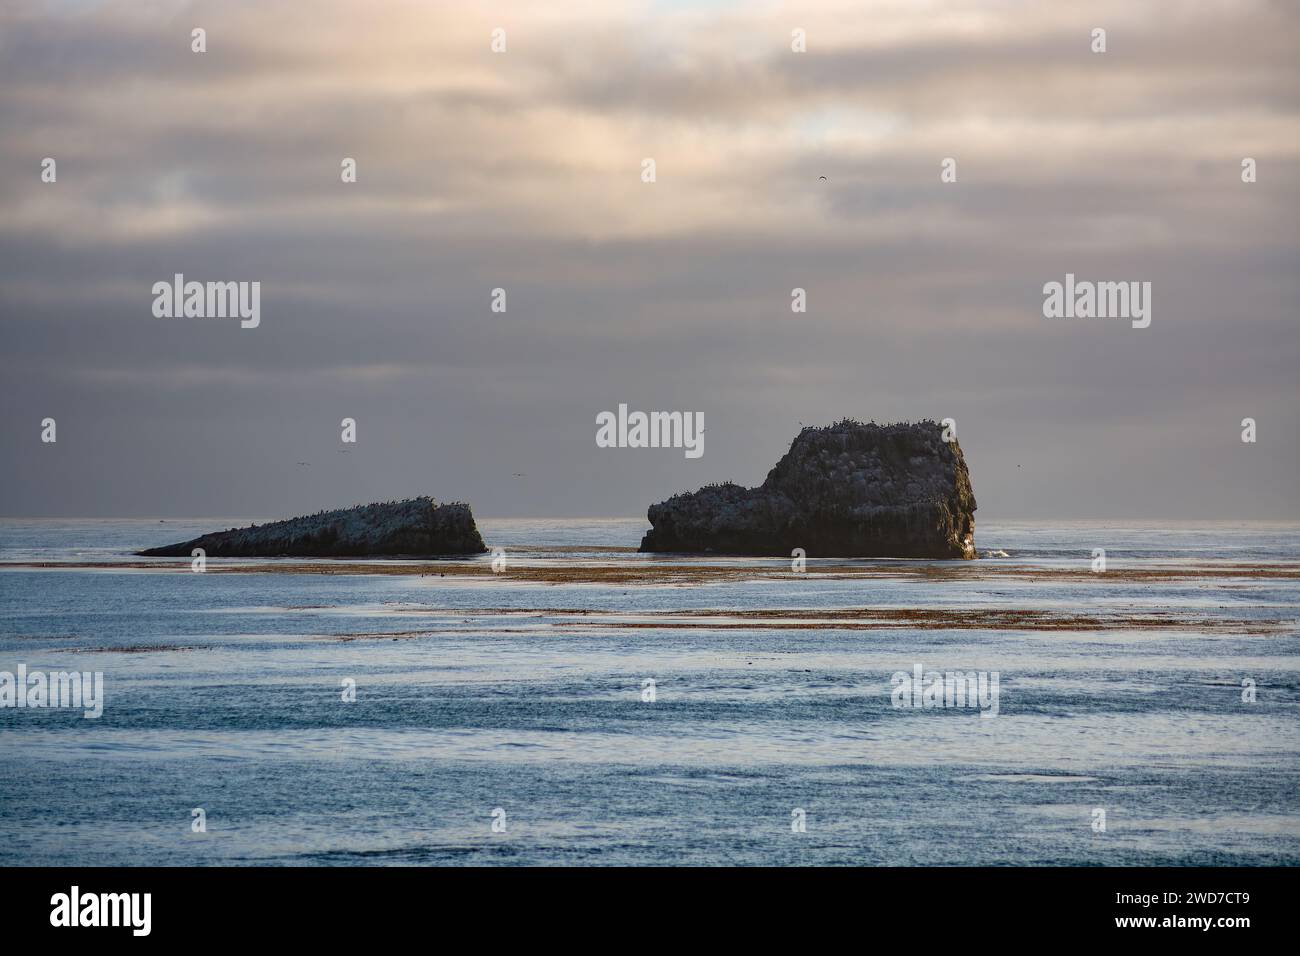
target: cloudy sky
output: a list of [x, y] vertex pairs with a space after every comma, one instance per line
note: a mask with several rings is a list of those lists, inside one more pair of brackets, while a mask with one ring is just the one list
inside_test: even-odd
[[[409, 494], [468, 500], [480, 516], [642, 516], [647, 504], [713, 480], [758, 484], [803, 423], [954, 417], [983, 518], [1300, 518], [1300, 194], [1300, 15], [1292, 2], [1190, 0], [1097, 2], [500, 2], [5, 0], [0, 26], [0, 515], [273, 517]], [[180, 272], [190, 279], [261, 281], [261, 324], [153, 317], [151, 286]], [[1151, 281], [1152, 326], [1111, 319], [1045, 320], [1042, 285], [1072, 272], [1082, 279]], [[706, 453], [596, 447], [596, 414], [618, 406], [704, 413]], [[342, 418], [358, 420], [358, 444], [340, 444]], [[790, 311], [792, 288], [807, 289], [808, 313]], [[358, 182], [340, 182], [342, 158], [357, 159]], [[1258, 443], [1241, 442], [1242, 418], [1257, 419]], [[57, 419], [57, 444], [40, 442], [44, 417]], [[1242, 157], [1257, 160], [1258, 182], [1241, 182]], [[192, 28], [207, 30], [207, 53], [191, 53]], [[957, 160], [957, 183], [939, 181], [944, 157]], [[41, 182], [42, 158], [56, 158], [57, 183]], [[1092, 28], [1106, 28], [1107, 52], [1092, 53]], [[489, 309], [495, 287], [507, 290], [505, 314]], [[655, 159], [657, 182], [641, 182], [642, 159]], [[791, 51], [793, 29], [806, 30], [807, 53]], [[506, 30], [506, 53], [489, 49], [496, 27]]]

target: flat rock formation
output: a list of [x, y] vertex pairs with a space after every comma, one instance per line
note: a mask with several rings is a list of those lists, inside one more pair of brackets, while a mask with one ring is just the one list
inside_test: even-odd
[[194, 548], [202, 548], [209, 557], [383, 557], [476, 554], [487, 550], [476, 526], [470, 507], [463, 503], [439, 504], [428, 496], [399, 501], [356, 506], [239, 529], [210, 533], [189, 541], [137, 552], [143, 556], [190, 557]]
[[933, 421], [880, 425], [845, 420], [827, 427], [805, 427], [759, 488], [746, 488], [730, 483], [711, 485], [651, 506], [647, 514], [652, 527], [641, 542], [640, 551], [790, 556], [794, 548], [803, 548], [808, 557], [875, 557], [974, 558], [974, 498], [965, 461], [957, 441], [944, 442], [942, 427]]

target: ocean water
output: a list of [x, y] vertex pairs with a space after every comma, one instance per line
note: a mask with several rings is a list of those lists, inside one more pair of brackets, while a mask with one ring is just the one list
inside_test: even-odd
[[[1241, 523], [1176, 526], [980, 523], [978, 550], [1006, 554], [973, 562], [812, 562], [798, 575], [783, 560], [637, 555], [643, 520], [481, 520], [487, 544], [506, 549], [507, 573], [464, 575], [445, 562], [417, 575], [287, 572], [191, 573], [173, 560], [140, 561], [130, 551], [244, 523], [248, 520], [0, 520], [0, 670], [103, 672], [103, 716], [90, 720], [74, 709], [0, 709], [0, 864], [531, 864], [1098, 864], [1300, 864], [1300, 526]], [[998, 709], [894, 707], [892, 674], [924, 670], [998, 673]], [[511, 572], [590, 568], [558, 583]], [[1034, 626], [989, 616], [1007, 609], [1034, 613]], [[724, 569], [694, 578], [660, 574], [698, 566]], [[1091, 574], [1092, 548], [1106, 549], [1107, 572]], [[204, 810], [207, 832], [192, 832], [194, 809]], [[1256, 700], [1243, 701], [1243, 681], [1254, 681]], [[344, 682], [355, 682], [356, 701], [343, 701]]]

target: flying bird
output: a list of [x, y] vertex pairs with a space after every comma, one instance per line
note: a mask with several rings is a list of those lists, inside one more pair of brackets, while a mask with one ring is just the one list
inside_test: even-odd
[[821, 181], [827, 181], [827, 176], [823, 175], [819, 177], [820, 182]]

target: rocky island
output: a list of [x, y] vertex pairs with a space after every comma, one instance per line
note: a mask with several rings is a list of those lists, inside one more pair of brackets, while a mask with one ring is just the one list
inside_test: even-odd
[[238, 529], [211, 533], [185, 542], [139, 551], [140, 556], [190, 557], [194, 548], [202, 548], [209, 557], [385, 557], [471, 554], [487, 551], [468, 505], [460, 502], [440, 504], [426, 496], [399, 501], [362, 505]]
[[974, 558], [974, 498], [966, 464], [957, 440], [944, 441], [942, 425], [932, 421], [878, 425], [846, 420], [824, 427], [805, 427], [759, 488], [745, 488], [729, 482], [674, 496], [647, 509], [652, 528], [639, 545], [642, 552], [700, 552], [790, 556], [794, 548], [802, 548], [808, 557], [869, 557]]

